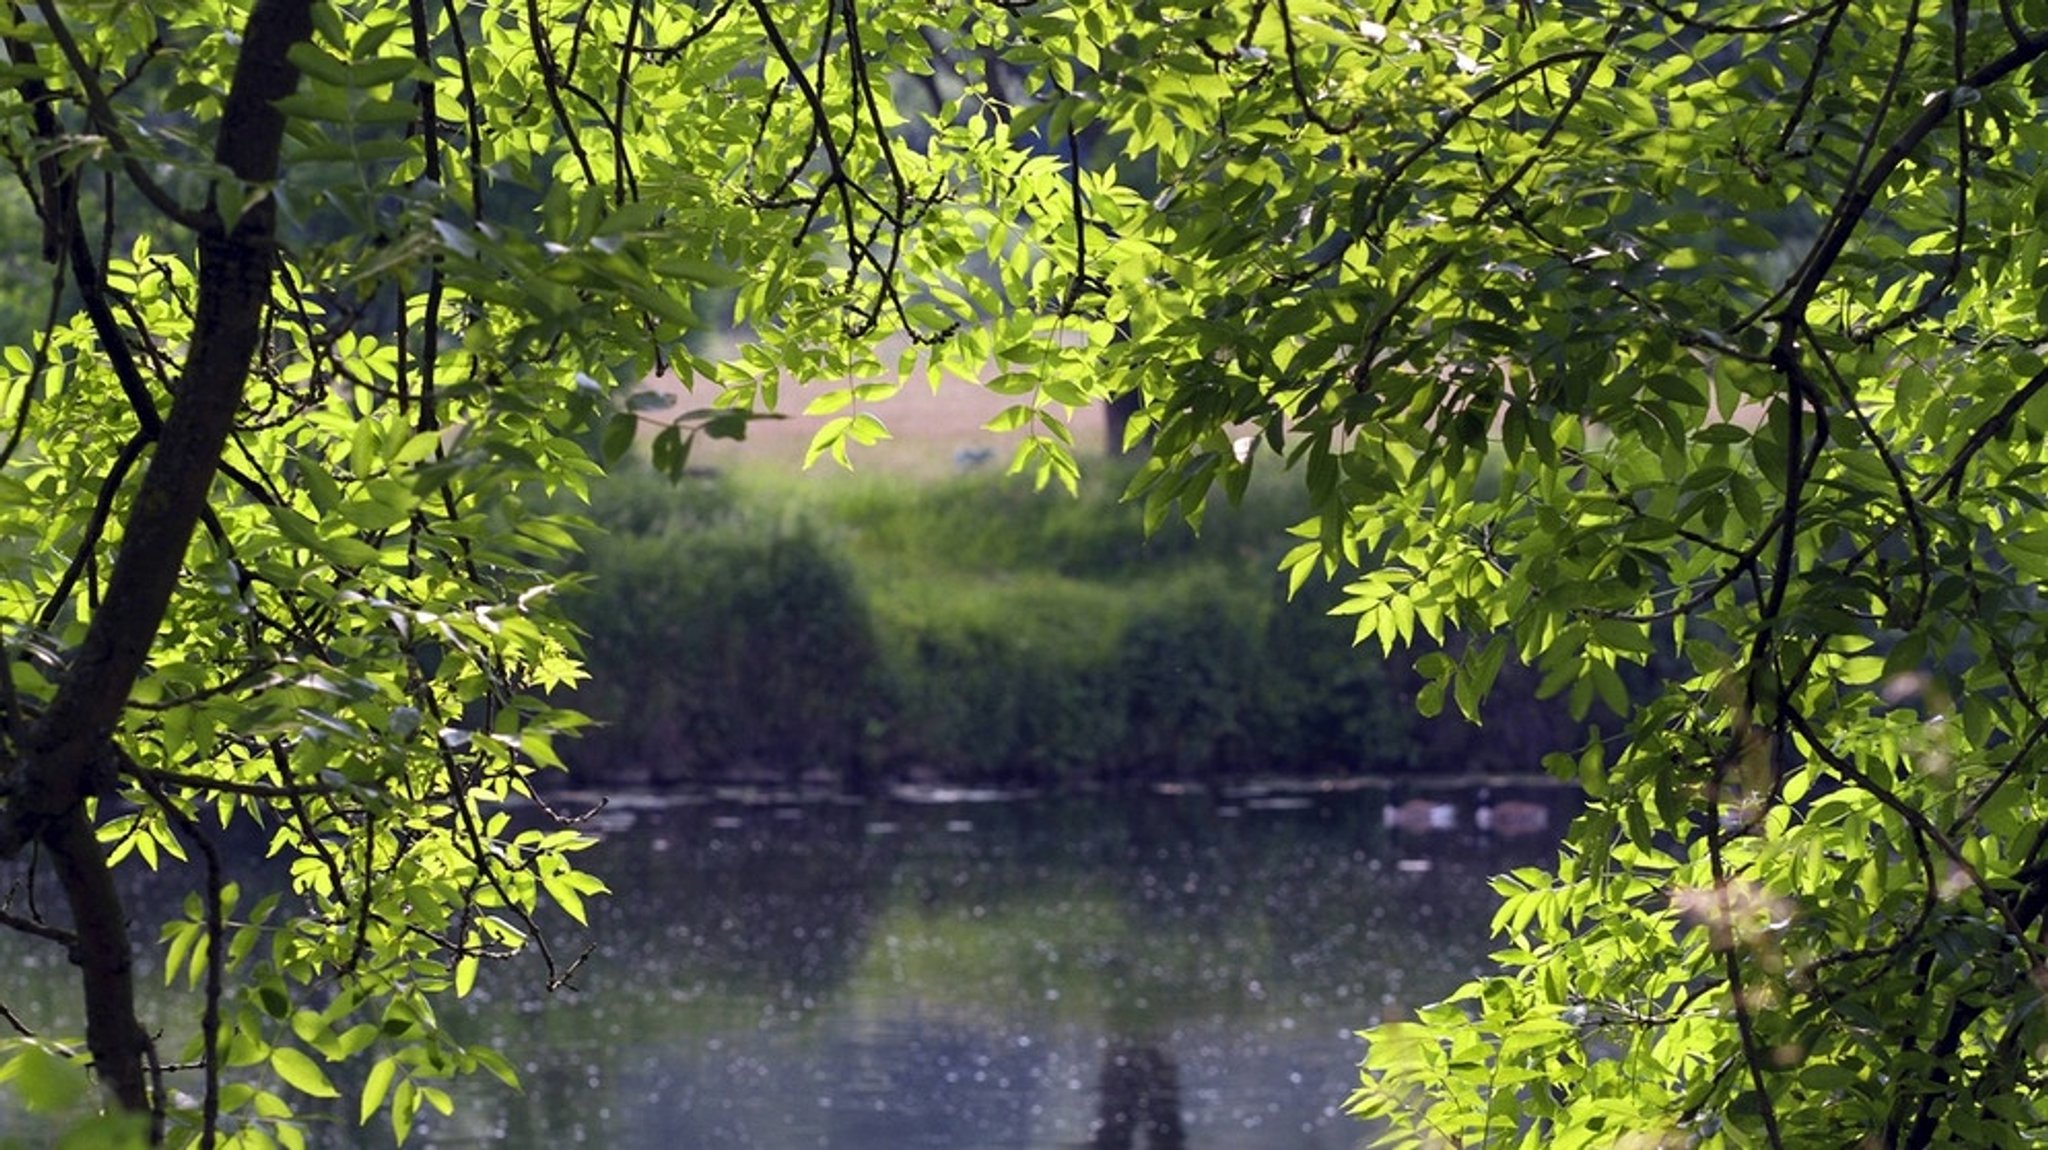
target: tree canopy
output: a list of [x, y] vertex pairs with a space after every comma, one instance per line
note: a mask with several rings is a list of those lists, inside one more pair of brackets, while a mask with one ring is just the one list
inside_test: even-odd
[[[2037, 1136], [2047, 881], [2040, 581], [2048, 572], [2040, 193], [2048, 3], [1887, 3], [1007, 0], [929, 5], [720, 3], [42, 0], [1, 13], [0, 143], [34, 212], [35, 335], [0, 358], [3, 847], [69, 907], [45, 917], [30, 890], [3, 922], [67, 950], [82, 974], [89, 1060], [114, 1105], [94, 1127], [110, 1139], [297, 1144], [292, 1099], [335, 1094], [329, 1062], [369, 1063], [356, 1108], [404, 1133], [444, 1073], [511, 1068], [435, 1026], [432, 997], [466, 990], [478, 963], [537, 948], [555, 981], [575, 963], [546, 946], [546, 917], [602, 889], [572, 864], [578, 832], [511, 816], [578, 721], [544, 697], [579, 674], [550, 571], [574, 540], [555, 503], [644, 436], [656, 464], [679, 472], [697, 436], [739, 436], [791, 380], [816, 380], [820, 459], [884, 438], [888, 394], [951, 371], [1018, 399], [991, 429], [1019, 433], [1015, 465], [1042, 483], [1078, 481], [1066, 410], [1135, 393], [1151, 454], [1133, 489], [1155, 523], [1287, 466], [1315, 499], [1289, 578], [1339, 577], [1362, 636], [1387, 646], [1438, 636], [1423, 704], [1476, 713], [1506, 659], [1529, 660], [1594, 723], [1584, 753], [1551, 762], [1592, 796], [1556, 871], [1503, 878], [1501, 971], [1414, 1019], [1374, 1030], [1357, 1107], [1399, 1144], [1995, 1145]], [[187, 1020], [142, 1018], [115, 868], [193, 855], [192, 896], [162, 937], [170, 977], [195, 988]], [[703, 405], [678, 413], [631, 389], [658, 372], [689, 378]], [[20, 1080], [78, 1052], [39, 1034], [6, 1066]], [[696, 352], [686, 335], [729, 321], [745, 338], [729, 358]], [[1632, 695], [1624, 664], [1651, 664], [1663, 689]], [[253, 868], [230, 848], [255, 840], [275, 861]]]

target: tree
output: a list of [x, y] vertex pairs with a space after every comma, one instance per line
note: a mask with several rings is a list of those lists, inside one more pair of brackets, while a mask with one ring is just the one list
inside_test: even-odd
[[[1047, 42], [1048, 57], [1085, 60], [1056, 111], [1108, 120], [1163, 189], [1146, 203], [1090, 196], [1091, 270], [1129, 334], [1092, 372], [1142, 386], [1156, 454], [1136, 490], [1161, 514], [1239, 484], [1264, 455], [1231, 436], [1249, 433], [1298, 470], [1321, 511], [1286, 564], [1294, 580], [1355, 565], [1343, 608], [1380, 645], [1461, 634], [1459, 657], [1431, 657], [1424, 706], [1476, 709], [1508, 656], [1536, 662], [1548, 689], [1624, 720], [1549, 764], [1591, 795], [1556, 872], [1519, 871], [1500, 880], [1501, 970], [1411, 1020], [1373, 1030], [1356, 1111], [1389, 1122], [1389, 1145], [2009, 1145], [2042, 1137], [2043, 949], [2048, 943], [2044, 677], [2044, 281], [2040, 256], [2048, 7], [2037, 3], [1402, 3], [1374, 15], [1350, 5], [1273, 1], [1161, 15], [1146, 5], [1079, 7], [1024, 18], [1123, 30], [1093, 58], [1078, 39]], [[1639, 698], [1619, 670], [1654, 663], [1665, 686]]]
[[[504, 811], [577, 721], [530, 694], [577, 675], [546, 570], [574, 540], [545, 502], [648, 433], [655, 463], [679, 472], [697, 435], [739, 435], [792, 378], [826, 380], [816, 458], [887, 436], [873, 405], [920, 371], [969, 374], [1018, 399], [993, 428], [1023, 432], [1014, 464], [1041, 483], [1078, 480], [1064, 409], [1136, 390], [1152, 447], [1134, 490], [1156, 522], [1279, 462], [1295, 467], [1318, 508], [1285, 566], [1296, 583], [1346, 570], [1346, 609], [1379, 644], [1443, 637], [1423, 704], [1475, 713], [1507, 657], [1535, 662], [1550, 689], [1624, 720], [1554, 766], [1593, 795], [1557, 872], [1504, 878], [1502, 973], [1373, 1038], [1358, 1107], [1413, 1143], [1983, 1144], [2037, 1136], [2043, 912], [2042, 499], [2038, 104], [2048, 4], [1490, 3], [1110, 0], [922, 8], [736, 0], [692, 10], [621, 0], [387, 6], [306, 0], [170, 5], [44, 0], [6, 15], [5, 146], [33, 203], [52, 285], [39, 335], [4, 359], [5, 804], [0, 847], [48, 862], [70, 914], [6, 918], [76, 957], [108, 1130], [185, 1141], [296, 1141], [283, 1093], [330, 1094], [327, 1059], [369, 1062], [358, 1108], [406, 1130], [442, 1072], [507, 1067], [437, 1031], [431, 996], [465, 989], [479, 962], [540, 945], [544, 899], [573, 914], [601, 884], [573, 868], [574, 828], [523, 826]], [[188, 914], [165, 931], [167, 964], [196, 982], [188, 1072], [137, 1011], [115, 867], [196, 852]], [[746, 346], [712, 363], [683, 343], [708, 286], [729, 290]], [[665, 369], [698, 379], [707, 406], [675, 415], [613, 393]], [[259, 896], [223, 843], [258, 832], [290, 877]], [[1637, 698], [1620, 668], [1655, 661], [1667, 686]], [[1081, 131], [1115, 143], [1115, 166], [1082, 167]]]
[[[29, 254], [48, 275], [32, 339], [5, 352], [0, 380], [0, 604], [0, 854], [24, 862], [0, 921], [77, 963], [86, 1021], [82, 1050], [8, 1010], [18, 1035], [0, 1075], [35, 1085], [88, 1063], [109, 1104], [78, 1132], [112, 1143], [300, 1145], [294, 1099], [337, 1096], [330, 1063], [364, 1061], [357, 1111], [406, 1134], [422, 1106], [449, 1107], [439, 1077], [478, 1069], [514, 1078], [503, 1057], [457, 1043], [435, 1023], [434, 997], [467, 992], [480, 964], [537, 950], [553, 987], [581, 961], [548, 945], [546, 922], [604, 888], [572, 863], [586, 837], [547, 817], [533, 782], [581, 720], [544, 697], [578, 677], [574, 636], [554, 607], [577, 519], [552, 509], [649, 429], [654, 462], [678, 473], [697, 435], [739, 436], [789, 376], [876, 376], [874, 338], [906, 331], [914, 342], [898, 367], [980, 364], [996, 346], [1026, 364], [1081, 280], [1049, 284], [1038, 249], [1073, 187], [1055, 157], [1014, 150], [987, 95], [964, 94], [960, 70], [1003, 46], [1011, 18], [962, 8], [924, 25], [900, 13], [751, 1], [692, 10], [624, 2], [378, 4], [323, 0], [241, 0], [155, 5], [116, 0], [44, 0], [0, 11], [0, 143], [38, 225]], [[159, 940], [167, 975], [191, 988], [186, 1016], [145, 1017], [118, 872], [169, 858], [190, 894]], [[1025, 455], [1043, 477], [1075, 474], [1051, 401], [1086, 402], [1078, 384], [1008, 374], [997, 385], [1028, 394], [1003, 423], [1048, 428]], [[734, 363], [712, 364], [689, 352], [693, 302], [726, 288], [756, 339]], [[866, 406], [896, 385], [861, 381], [812, 401], [835, 411], [814, 452], [836, 457], [887, 432]], [[630, 386], [679, 367], [717, 398], [676, 416]]]
[[[366, 1115], [387, 1098], [401, 1134], [422, 1102], [446, 1108], [436, 1075], [481, 1067], [511, 1077], [502, 1057], [452, 1044], [435, 1028], [428, 995], [467, 986], [479, 961], [546, 944], [534, 917], [543, 894], [573, 915], [601, 885], [569, 864], [584, 840], [572, 830], [516, 828], [494, 808], [555, 759], [550, 739], [574, 720], [516, 692], [574, 678], [570, 636], [537, 602], [550, 593], [534, 566], [568, 544], [563, 523], [528, 508], [534, 488], [584, 479], [567, 380], [517, 362], [540, 325], [499, 330], [463, 275], [417, 249], [433, 218], [431, 200], [403, 193], [444, 180], [433, 79], [408, 57], [371, 58], [406, 27], [403, 12], [371, 24], [301, 0], [265, 0], [252, 8], [45, 4], [7, 18], [6, 148], [34, 205], [53, 282], [40, 335], [7, 355], [4, 534], [6, 794], [0, 848], [48, 863], [69, 915], [6, 914], [5, 924], [65, 947], [81, 973], [90, 1064], [114, 1104], [103, 1131], [212, 1143], [231, 1130], [249, 1144], [298, 1143], [274, 1080], [314, 1097], [336, 1094], [320, 1062], [381, 1046], [362, 1104]], [[169, 976], [203, 985], [187, 1054], [156, 1048], [163, 1024], [139, 1016], [117, 863], [200, 855], [193, 895], [163, 935]], [[289, 862], [288, 886], [241, 900], [222, 834], [237, 828]], [[190, 1113], [172, 1104], [166, 1062], [200, 1066]], [[383, 296], [406, 318], [383, 338], [365, 319]], [[388, 98], [399, 81], [420, 101], [424, 139], [404, 138], [415, 104]], [[8, 1065], [16, 1072], [64, 1046], [30, 1045]], [[271, 1082], [230, 1084], [234, 1066], [274, 1071]]]

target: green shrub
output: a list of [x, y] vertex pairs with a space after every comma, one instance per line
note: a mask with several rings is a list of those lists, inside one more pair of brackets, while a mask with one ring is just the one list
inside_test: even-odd
[[1077, 498], [1032, 488], [1012, 478], [984, 472], [935, 483], [916, 483], [889, 476], [858, 476], [826, 484], [750, 476], [751, 497], [790, 501], [835, 527], [864, 572], [921, 568], [999, 574], [1039, 571], [1116, 583], [1148, 572], [1225, 561], [1240, 565], [1250, 579], [1269, 580], [1279, 554], [1289, 545], [1286, 528], [1304, 516], [1299, 492], [1275, 483], [1254, 483], [1240, 506], [1212, 508], [1199, 535], [1172, 519], [1147, 538], [1142, 506], [1120, 499], [1123, 480], [1107, 462]]
[[1273, 564], [1295, 515], [1287, 502], [1254, 488], [1243, 509], [1218, 509], [1199, 539], [1175, 525], [1146, 540], [1140, 510], [1099, 492], [1074, 500], [986, 476], [923, 484], [873, 476], [826, 484], [746, 477], [667, 481], [632, 473], [608, 479], [596, 497], [588, 556], [592, 590], [575, 605], [593, 678], [580, 702], [605, 724], [575, 756], [587, 778], [656, 782], [827, 771], [839, 778], [925, 774], [960, 781], [1063, 785], [1408, 768], [1414, 761], [1416, 719], [1381, 666], [1350, 647], [1349, 628], [1309, 603], [1283, 605]]
[[1127, 606], [1122, 595], [1110, 590], [1040, 572], [1002, 578], [918, 575], [876, 590], [876, 616], [896, 707], [890, 746], [892, 766], [980, 780], [1048, 782], [1086, 775], [1107, 748], [1122, 740], [1125, 722], [1114, 672], [1115, 644]]
[[786, 778], [817, 770], [843, 777], [860, 771], [869, 733], [882, 719], [886, 703], [871, 687], [877, 677], [872, 625], [846, 564], [804, 522], [751, 514], [736, 506], [722, 484], [691, 481], [668, 491], [664, 506], [653, 484], [639, 480], [607, 486], [592, 512], [602, 529], [586, 542], [592, 589], [572, 604], [571, 614], [585, 634], [585, 655], [593, 676], [576, 701], [603, 725], [585, 739], [577, 757], [608, 777], [662, 782], [737, 775]]
[[1269, 607], [1264, 635], [1262, 748], [1275, 761], [1295, 765], [1296, 770], [1314, 774], [1399, 773], [1420, 767], [1424, 722], [1398, 684], [1406, 668], [1382, 662], [1352, 644], [1352, 624], [1327, 613], [1338, 597], [1333, 588], [1315, 583], [1304, 587], [1293, 602]]

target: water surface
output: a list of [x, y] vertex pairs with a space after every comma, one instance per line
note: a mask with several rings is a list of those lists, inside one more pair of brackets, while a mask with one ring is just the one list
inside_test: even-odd
[[1362, 1132], [1339, 1112], [1362, 1051], [1354, 1031], [1439, 996], [1483, 967], [1492, 872], [1549, 857], [1548, 840], [1507, 844], [1459, 833], [1407, 834], [1384, 826], [1382, 793], [1096, 798], [953, 805], [692, 805], [635, 812], [588, 861], [619, 893], [591, 917], [596, 950], [571, 992], [550, 994], [500, 979], [462, 1026], [514, 1053], [527, 1082], [524, 1096], [476, 1090], [433, 1139], [538, 1147], [580, 1142], [626, 1148], [680, 1147], [989, 1150], [1168, 1145], [1215, 1150], [1350, 1150]]
[[[1280, 791], [980, 802], [618, 801], [594, 822], [604, 838], [583, 860], [617, 892], [591, 904], [588, 930], [562, 922], [557, 952], [594, 947], [571, 988], [549, 993], [535, 964], [487, 968], [471, 998], [443, 1014], [462, 1038], [493, 1044], [519, 1068], [525, 1089], [512, 1093], [487, 1076], [459, 1084], [454, 1117], [425, 1113], [410, 1145], [534, 1150], [581, 1144], [628, 1150], [1119, 1150], [1353, 1150], [1364, 1132], [1340, 1112], [1362, 1050], [1353, 1032], [1439, 996], [1484, 967], [1491, 873], [1551, 857], [1551, 834], [1504, 841], [1465, 831], [1406, 831], [1387, 824], [1384, 792]], [[43, 1017], [75, 995], [73, 972], [45, 947], [0, 937], [8, 1003]], [[314, 1143], [334, 1148], [391, 1144], [385, 1120], [357, 1128], [353, 1096], [317, 1110]], [[0, 1138], [36, 1138], [12, 1107], [0, 1107]], [[335, 1079], [352, 1096], [357, 1067]]]

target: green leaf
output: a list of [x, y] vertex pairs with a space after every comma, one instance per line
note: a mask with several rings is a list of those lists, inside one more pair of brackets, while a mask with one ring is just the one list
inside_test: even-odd
[[296, 511], [281, 504], [269, 506], [268, 511], [274, 523], [285, 537], [294, 544], [310, 549], [319, 549], [320, 541], [317, 525], [310, 519]]
[[331, 89], [302, 91], [274, 100], [273, 105], [283, 114], [294, 118], [321, 122], [346, 124], [354, 120], [355, 110], [344, 93]]
[[859, 412], [852, 417], [845, 430], [846, 437], [865, 446], [871, 446], [890, 438], [890, 433], [880, 418], [869, 412]]
[[359, 1124], [366, 1124], [382, 1105], [392, 1085], [398, 1070], [398, 1061], [395, 1055], [388, 1055], [377, 1060], [372, 1064], [364, 1082], [359, 1105]]
[[814, 434], [806, 450], [803, 465], [807, 469], [820, 458], [829, 455], [843, 466], [850, 467], [845, 445], [848, 429], [853, 424], [853, 417], [840, 416], [826, 421]]
[[650, 451], [650, 460], [655, 469], [672, 480], [680, 479], [686, 470], [693, 439], [685, 439], [679, 427], [672, 425], [663, 429], [653, 440]]
[[[383, 532], [402, 525], [410, 518], [410, 508], [369, 498], [353, 500], [339, 508], [340, 516], [353, 526], [368, 532]], [[376, 561], [375, 551], [354, 553], [359, 556], [352, 561], [359, 564]]]
[[392, 1094], [392, 1102], [390, 1114], [391, 1126], [395, 1141], [402, 1145], [407, 1139], [422, 1101], [419, 1088], [412, 1078], [407, 1078], [398, 1082]]
[[1615, 668], [1607, 664], [1595, 662], [1588, 665], [1580, 684], [1590, 688], [1613, 715], [1625, 717], [1630, 713], [1626, 688]]
[[339, 1093], [314, 1061], [302, 1051], [290, 1046], [277, 1046], [270, 1053], [269, 1060], [272, 1068], [286, 1083], [306, 1094], [320, 1098], [339, 1098]]
[[711, 438], [742, 442], [746, 437], [749, 424], [755, 420], [781, 418], [777, 416], [734, 411], [723, 411], [707, 420], [702, 427], [703, 432]]
[[586, 915], [582, 896], [568, 876], [563, 874], [542, 875], [542, 885], [552, 899], [573, 919], [580, 924], [587, 924]]
[[381, 57], [373, 59], [359, 59], [352, 62], [347, 69], [348, 84], [353, 87], [378, 87], [413, 77], [421, 68], [420, 62], [410, 57]]
[[287, 53], [287, 57], [293, 66], [310, 79], [333, 85], [346, 86], [349, 80], [349, 64], [308, 42], [293, 45]]
[[983, 424], [984, 430], [1000, 433], [1016, 431], [1030, 424], [1034, 417], [1034, 410], [1029, 404], [1016, 404], [1007, 407]]
[[830, 415], [845, 409], [853, 403], [856, 397], [856, 389], [844, 388], [823, 393], [813, 398], [806, 406], [803, 412], [804, 416], [819, 416]]
[[615, 463], [622, 458], [631, 450], [639, 429], [639, 417], [631, 412], [620, 412], [612, 415], [607, 421], [601, 438], [600, 455], [607, 464]]
[[1751, 432], [1742, 427], [1729, 424], [1710, 424], [1696, 432], [1694, 438], [1698, 442], [1708, 444], [1746, 444], [1751, 438]]
[[274, 1018], [285, 1019], [291, 1012], [291, 1003], [289, 997], [277, 983], [264, 983], [257, 988], [258, 999], [265, 1012]]
[[25, 1107], [32, 1113], [58, 1113], [71, 1110], [83, 1100], [92, 1088], [85, 1067], [72, 1059], [62, 1057], [31, 1043], [19, 1049], [0, 1066], [0, 1082], [10, 1083]]
[[515, 1070], [505, 1058], [494, 1050], [472, 1046], [470, 1053], [480, 1066], [509, 1088], [516, 1090], [520, 1088], [520, 1081]]

